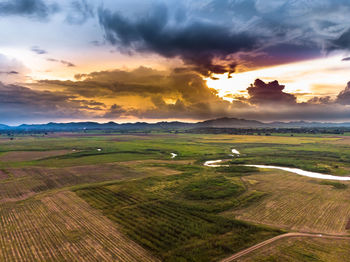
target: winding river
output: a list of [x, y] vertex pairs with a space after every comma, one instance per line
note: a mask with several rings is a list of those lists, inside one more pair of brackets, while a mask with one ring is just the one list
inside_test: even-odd
[[[327, 180], [329, 180], [350, 181], [350, 177], [346, 177], [336, 176], [325, 174], [308, 171], [302, 170], [302, 169], [286, 167], [275, 166], [265, 165], [243, 165], [246, 166], [267, 169], [277, 169], [297, 174], [303, 176]], [[230, 165], [224, 165], [218, 164], [224, 161], [224, 160], [219, 159], [221, 160], [210, 160], [205, 162], [203, 166], [212, 167], [227, 167]], [[233, 155], [232, 156], [236, 155], [239, 156], [240, 152], [235, 149], [232, 149], [231, 151]]]

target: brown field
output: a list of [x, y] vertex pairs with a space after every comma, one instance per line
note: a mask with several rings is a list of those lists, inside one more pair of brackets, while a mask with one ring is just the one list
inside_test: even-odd
[[295, 238], [288, 238], [280, 240], [267, 246], [261, 248], [236, 260], [238, 262], [266, 262], [270, 261], [283, 262], [308, 261], [338, 262], [349, 261], [350, 251], [350, 240], [340, 240], [320, 238], [315, 238], [297, 237]]
[[[160, 163], [156, 160], [146, 160], [142, 161], [131, 161], [116, 163], [110, 163], [98, 165], [92, 165], [65, 167], [61, 168], [39, 167], [6, 168], [0, 171], [0, 202], [23, 200], [38, 193], [54, 189], [81, 184], [114, 180], [133, 179], [133, 178], [149, 176], [177, 174], [181, 172], [165, 167], [158, 167], [146, 166], [152, 163]], [[183, 163], [183, 161], [160, 161], [163, 163]]]
[[120, 233], [116, 225], [96, 210], [90, 207], [85, 201], [78, 197], [73, 193], [68, 191], [64, 191], [37, 199], [31, 199], [24, 202], [10, 203], [1, 204], [0, 209], [0, 229], [1, 233], [0, 244], [0, 261], [128, 261], [153, 261], [157, 260], [146, 251], [138, 245]]
[[13, 161], [29, 161], [36, 160], [49, 157], [63, 155], [67, 154], [72, 153], [72, 150], [52, 150], [48, 151], [22, 151], [8, 152], [0, 156], [0, 161], [6, 162]]
[[80, 184], [94, 182], [99, 182], [109, 180], [133, 178], [144, 176], [143, 174], [117, 164], [106, 164], [104, 165], [98, 165], [80, 166], [60, 168], [33, 167], [15, 168], [10, 168], [6, 169], [12, 178], [0, 181], [0, 202], [21, 200], [27, 197], [44, 191]]
[[[315, 179], [300, 176], [281, 171], [265, 171], [255, 175], [247, 176], [243, 178], [250, 189], [266, 192], [268, 195], [258, 202], [239, 210], [232, 210], [224, 213], [229, 216], [235, 216], [236, 218], [261, 224], [265, 224], [274, 226], [288, 230], [293, 230], [301, 232], [320, 232], [336, 234], [347, 234], [346, 225], [350, 216], [350, 189], [336, 189], [331, 186], [318, 184], [322, 181]], [[350, 182], [343, 182], [349, 184]]]

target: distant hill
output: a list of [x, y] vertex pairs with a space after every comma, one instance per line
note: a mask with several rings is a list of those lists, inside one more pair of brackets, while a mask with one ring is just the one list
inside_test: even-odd
[[224, 118], [213, 119], [194, 123], [189, 123], [177, 121], [169, 122], [165, 122], [149, 123], [145, 122], [127, 123], [123, 123], [121, 124], [113, 122], [104, 123], [90, 122], [82, 122], [56, 123], [52, 122], [45, 124], [24, 124], [17, 126], [11, 126], [0, 124], [0, 130], [27, 131], [72, 131], [95, 130], [118, 130], [122, 131], [137, 130], [160, 130], [165, 129], [169, 130], [199, 128], [308, 128], [319, 127], [323, 128], [332, 127], [343, 127], [350, 128], [350, 122], [337, 123], [325, 122], [310, 122], [302, 121], [280, 122], [276, 122], [266, 123], [255, 120], [250, 120], [224, 117]]
[[0, 130], [6, 130], [10, 128], [8, 125], [0, 124]]
[[229, 118], [225, 117], [226, 118], [221, 118], [203, 121], [204, 122], [199, 122], [198, 121], [197, 126], [202, 127], [213, 127], [222, 128], [251, 127], [264, 127], [268, 126], [268, 124], [254, 120], [250, 120], [233, 118]]
[[55, 123], [51, 122], [47, 124], [37, 124], [29, 125], [25, 124], [15, 127], [10, 128], [14, 130], [31, 131], [39, 130], [37, 131], [68, 131], [91, 130], [124, 130], [151, 129], [173, 129], [190, 128], [196, 126], [194, 124], [175, 121], [173, 122], [168, 122], [148, 123], [144, 122], [128, 123], [119, 124], [114, 122], [103, 123], [91, 122], [81, 122], [59, 123]]

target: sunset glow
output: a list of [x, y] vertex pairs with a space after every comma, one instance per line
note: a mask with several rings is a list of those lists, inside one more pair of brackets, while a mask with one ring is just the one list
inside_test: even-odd
[[[97, 121], [152, 121], [172, 119], [198, 120], [221, 117], [244, 117], [262, 120], [284, 120], [300, 118], [299, 112], [304, 112], [303, 118], [310, 120], [315, 119], [334, 120], [347, 119], [350, 104], [349, 69], [350, 33], [347, 26], [350, 21], [346, 12], [348, 5], [341, 2], [324, 1], [321, 6], [315, 2], [289, 1], [284, 4], [262, 4], [258, 1], [222, 1], [214, 0], [202, 2], [190, 1], [150, 1], [104, 0], [99, 3], [92, 0], [66, 0], [62, 1], [22, 0], [7, 1], [0, 0], [0, 78], [4, 104], [0, 113], [4, 122], [26, 123], [52, 121], [70, 121], [87, 119]], [[326, 10], [334, 15], [328, 16]]]
[[[214, 80], [210, 78], [206, 79], [209, 87], [217, 90], [219, 96], [231, 101], [233, 96], [241, 96], [248, 97], [247, 88], [257, 78], [267, 81], [272, 81], [278, 78], [280, 83], [286, 86], [284, 90], [297, 96], [299, 102], [304, 102], [314, 96], [330, 96], [335, 97], [340, 91], [344, 89], [344, 85], [348, 80], [348, 73], [350, 69], [350, 62], [342, 61], [343, 56], [335, 56], [288, 64], [270, 67], [241, 73], [233, 74], [231, 78], [228, 78], [228, 74], [218, 75], [213, 75], [220, 80]], [[323, 85], [326, 88], [318, 88]]]

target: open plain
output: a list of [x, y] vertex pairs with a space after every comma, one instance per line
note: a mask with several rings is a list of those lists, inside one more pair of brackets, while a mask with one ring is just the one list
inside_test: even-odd
[[[0, 232], [0, 261], [219, 261], [255, 245], [289, 232], [347, 238], [350, 233], [348, 225], [350, 218], [350, 182], [311, 178], [280, 170], [262, 169], [244, 166], [249, 164], [272, 165], [291, 167], [338, 176], [348, 176], [350, 172], [350, 145], [346, 136], [317, 136], [291, 137], [287, 136], [170, 134], [154, 132], [147, 134], [84, 134], [36, 136], [24, 135], [9, 141], [4, 135], [0, 141]], [[293, 261], [296, 256], [303, 261], [341, 261], [349, 252], [349, 241], [345, 239], [333, 239], [309, 236], [286, 238], [270, 243], [239, 257], [239, 261]], [[224, 165], [217, 167], [203, 166], [204, 162], [224, 158]]]

